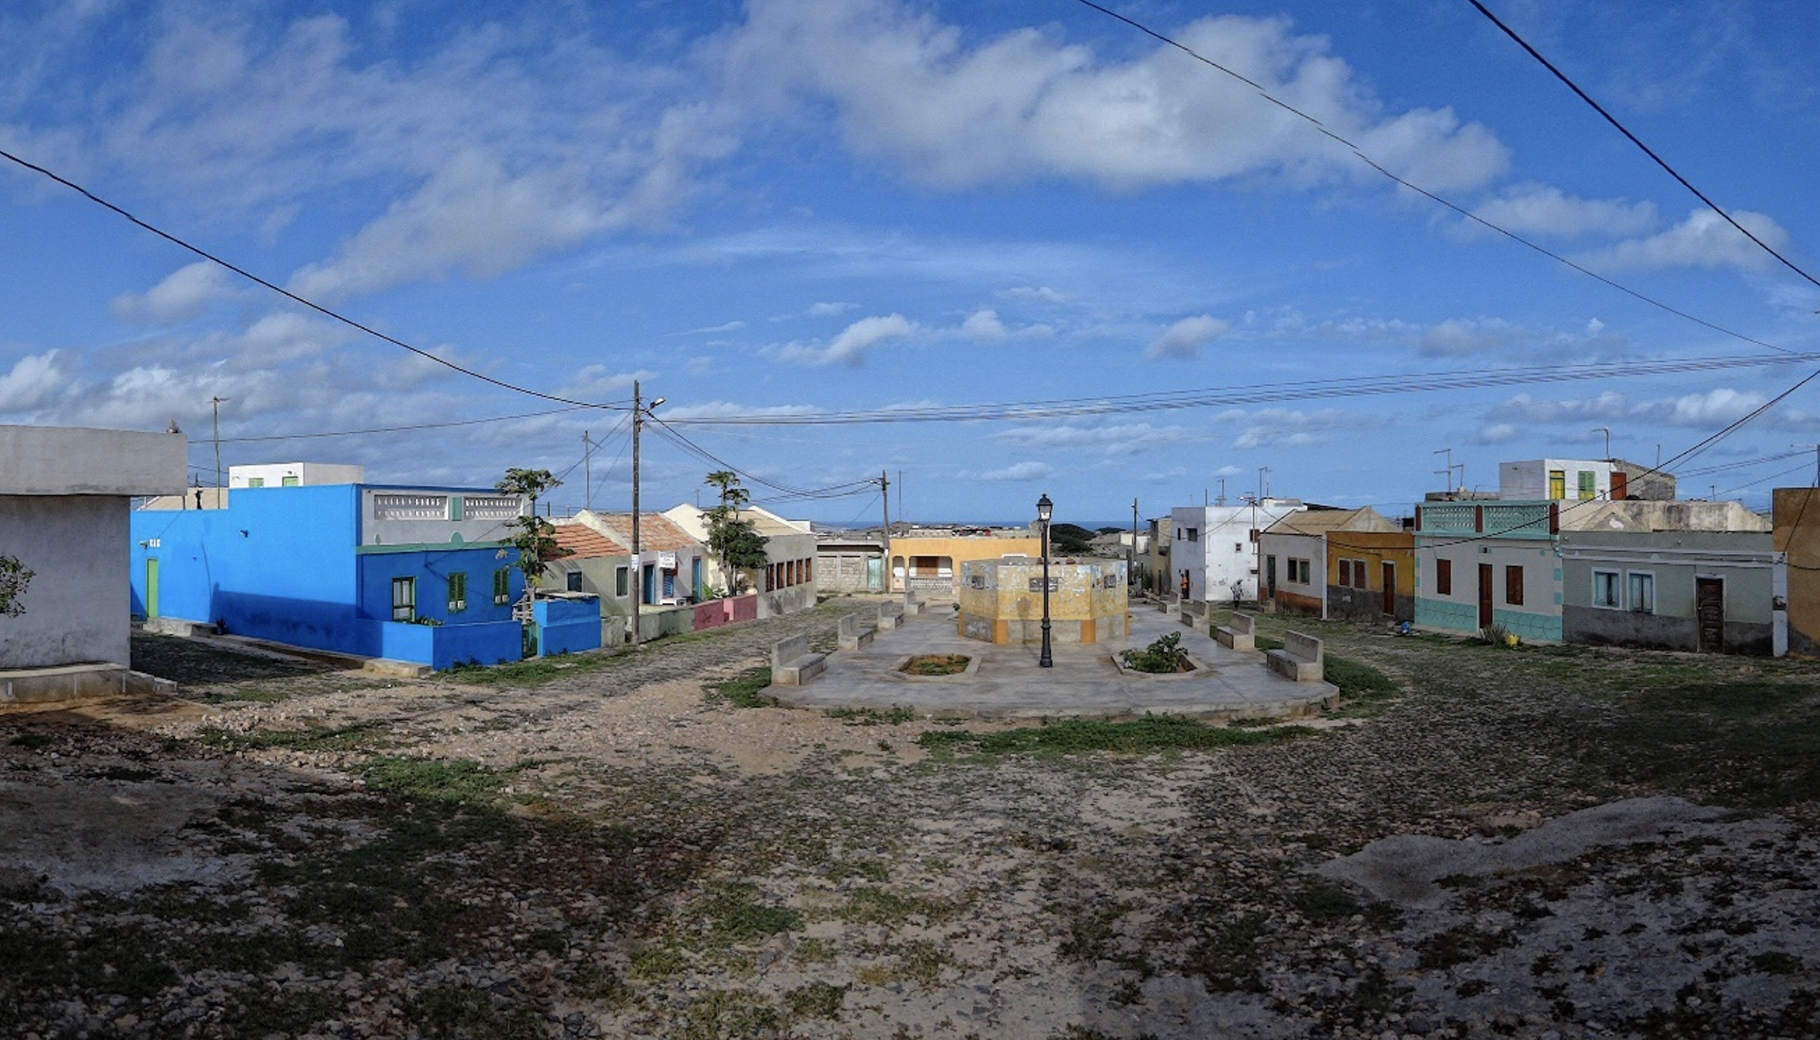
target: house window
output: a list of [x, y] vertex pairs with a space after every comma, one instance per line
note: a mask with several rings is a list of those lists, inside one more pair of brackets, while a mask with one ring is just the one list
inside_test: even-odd
[[1524, 605], [1524, 569], [1520, 566], [1505, 566], [1505, 602], [1510, 605]]
[[1629, 608], [1632, 612], [1650, 614], [1654, 614], [1654, 574], [1647, 572], [1630, 572], [1628, 576], [1629, 580]]
[[467, 575], [461, 571], [448, 575], [448, 613], [456, 613], [466, 610], [467, 601]]
[[300, 486], [300, 479], [296, 476], [285, 476], [281, 478], [281, 486], [288, 487]]
[[1616, 608], [1621, 607], [1621, 591], [1620, 576], [1617, 571], [1593, 571], [1593, 607]]
[[583, 575], [578, 571], [571, 571], [566, 574], [566, 590], [572, 592], [578, 592], [582, 591], [582, 585]]
[[265, 486], [265, 480], [261, 477], [253, 477], [248, 479], [248, 488], [260, 488]]
[[415, 578], [401, 577], [392, 579], [392, 620], [408, 622], [415, 619]]
[[1353, 588], [1364, 589], [1369, 588], [1369, 579], [1367, 569], [1367, 561], [1356, 559], [1352, 561], [1353, 579]]
[[1566, 493], [1565, 470], [1550, 470], [1548, 476], [1549, 498], [1555, 500], [1565, 499]]
[[1288, 562], [1288, 582], [1305, 585], [1310, 583], [1310, 563], [1309, 559], [1291, 558]]
[[1452, 589], [1451, 560], [1445, 559], [1436, 559], [1436, 594], [1441, 595], [1451, 595]]
[[618, 566], [615, 573], [615, 596], [623, 598], [629, 595], [629, 566]]
[[1592, 500], [1596, 493], [1596, 473], [1591, 471], [1579, 471], [1578, 476], [1578, 496], [1581, 501]]
[[1338, 585], [1342, 587], [1350, 587], [1352, 584], [1352, 562], [1347, 559], [1341, 559], [1338, 563]]
[[504, 605], [510, 602], [510, 569], [496, 569], [493, 573], [493, 602], [497, 605]]

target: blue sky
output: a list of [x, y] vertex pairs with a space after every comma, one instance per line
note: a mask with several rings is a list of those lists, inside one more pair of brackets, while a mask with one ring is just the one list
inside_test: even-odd
[[[375, 481], [490, 484], [509, 465], [566, 472], [558, 510], [583, 504], [583, 431], [598, 441], [590, 466], [595, 507], [625, 508], [630, 484], [626, 411], [634, 378], [664, 402], [643, 444], [646, 504], [694, 499], [711, 464], [676, 437], [737, 468], [778, 511], [840, 523], [878, 518], [876, 488], [834, 499], [785, 496], [900, 473], [910, 519], [1019, 520], [1048, 492], [1062, 521], [1159, 515], [1212, 493], [1271, 492], [1398, 513], [1442, 480], [1443, 448], [1483, 487], [1501, 459], [1605, 454], [1652, 462], [1695, 444], [1812, 372], [1812, 362], [1632, 376], [1638, 363], [1771, 354], [1820, 352], [1820, 291], [1726, 226], [1462, 0], [1108, 5], [1260, 84], [1402, 178], [1639, 294], [1739, 335], [1721, 334], [1570, 269], [1391, 182], [1310, 124], [1239, 82], [1073, 0], [668, 2], [517, 5], [438, 3], [52, 2], [7, 4], [0, 25], [16, 56], [0, 72], [0, 148], [57, 172], [150, 222], [315, 302], [489, 378], [604, 407], [454, 426], [561, 407], [477, 380], [345, 327], [210, 265], [30, 171], [0, 163], [0, 421], [186, 430], [195, 474], [212, 482], [211, 399], [219, 396], [223, 462], [361, 462]], [[1820, 152], [1820, 10], [1804, 0], [1672, 4], [1497, 0], [1493, 9], [1710, 197], [1806, 271], [1819, 270], [1811, 159]], [[1684, 495], [1722, 494], [1761, 507], [1773, 485], [1810, 483], [1820, 426], [1819, 382], [1682, 467]], [[1417, 374], [1512, 372], [1521, 379], [1589, 362], [1609, 366], [1598, 379], [1323, 398], [1305, 394], [1319, 381], [1353, 377], [1390, 390]], [[1227, 403], [1003, 417], [1007, 405], [1219, 390]], [[946, 409], [946, 422], [756, 426], [745, 419]]]

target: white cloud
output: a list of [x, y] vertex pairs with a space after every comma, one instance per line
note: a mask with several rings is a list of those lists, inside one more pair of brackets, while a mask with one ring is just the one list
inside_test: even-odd
[[1423, 330], [1420, 339], [1420, 353], [1429, 356], [1459, 357], [1497, 350], [1519, 348], [1534, 336], [1531, 332], [1500, 319], [1481, 318], [1476, 320], [1449, 319]]
[[1633, 411], [1633, 417], [1676, 426], [1706, 428], [1730, 424], [1762, 406], [1768, 399], [1764, 394], [1752, 391], [1740, 391], [1729, 388], [1717, 388], [1706, 392], [1686, 395], [1677, 398], [1642, 403]]
[[703, 335], [737, 331], [746, 327], [746, 322], [739, 320], [733, 320], [721, 324], [688, 330], [683, 335]]
[[817, 302], [810, 307], [809, 312], [810, 316], [836, 316], [857, 308], [859, 304], [848, 302]]
[[[1065, 43], [1052, 32], [1025, 28], [976, 42], [930, 15], [880, 0], [830, 4], [762, 0], [748, 5], [748, 20], [727, 48], [732, 94], [779, 114], [824, 110], [814, 101], [832, 100], [839, 127], [856, 152], [893, 164], [917, 180], [947, 188], [1047, 175], [1080, 178], [1121, 189], [1255, 176], [1282, 176], [1299, 183], [1368, 177], [1367, 168], [1305, 121], [1168, 47], [1154, 46], [1129, 61], [1102, 60], [1087, 47]], [[1320, 37], [1294, 34], [1288, 19], [1236, 17], [1203, 18], [1173, 31], [1174, 37], [1354, 140], [1386, 166], [1435, 191], [1482, 185], [1507, 167], [1508, 153], [1481, 125], [1460, 123], [1449, 109], [1388, 113]]]
[[16, 361], [9, 372], [0, 378], [0, 412], [17, 412], [35, 407], [48, 399], [64, 385], [68, 378], [56, 364], [57, 350], [50, 350], [42, 354], [25, 356]]
[[[1603, 270], [1647, 270], [1686, 267], [1758, 269], [1774, 262], [1767, 253], [1711, 210], [1693, 212], [1685, 221], [1656, 235], [1628, 241], [1575, 257], [1579, 263]], [[1765, 243], [1779, 251], [1789, 242], [1789, 234], [1768, 215], [1735, 209], [1731, 217]]]
[[1488, 425], [1482, 429], [1472, 438], [1474, 443], [1487, 446], [1504, 444], [1516, 440], [1522, 430], [1519, 426], [1509, 423], [1497, 423]]
[[1023, 482], [1050, 478], [1056, 472], [1051, 465], [1041, 462], [1027, 461], [1014, 464], [1005, 468], [983, 472], [976, 475], [974, 479], [990, 481]]
[[1207, 315], [1201, 315], [1183, 319], [1175, 323], [1152, 341], [1145, 350], [1145, 356], [1154, 359], [1161, 358], [1192, 359], [1198, 355], [1202, 347], [1230, 331], [1230, 323]]
[[1064, 303], [1066, 298], [1056, 290], [1047, 286], [1031, 287], [1027, 285], [1006, 290], [1001, 294], [1010, 300], [1037, 301], [1055, 304]]
[[[1568, 196], [1558, 188], [1534, 183], [1525, 183], [1505, 190], [1500, 196], [1475, 208], [1474, 213], [1488, 222], [1518, 234], [1570, 238], [1592, 235], [1620, 237], [1644, 234], [1657, 226], [1658, 215], [1653, 203], [1585, 199]], [[1469, 222], [1463, 226], [1467, 230], [1480, 229], [1479, 225]]]
[[1189, 437], [1188, 431], [1180, 427], [1157, 427], [1145, 422], [1107, 425], [1015, 426], [995, 434], [998, 439], [1029, 449], [1061, 449], [1073, 451], [1100, 449], [1111, 455], [1122, 455], [1144, 451], [1158, 445], [1183, 441]]
[[721, 400], [716, 400], [664, 408], [662, 417], [667, 420], [706, 419], [757, 416], [797, 416], [814, 414], [823, 410], [817, 406], [802, 405], [752, 406]]
[[794, 343], [776, 349], [775, 355], [779, 360], [816, 365], [843, 363], [856, 366], [862, 363], [867, 352], [884, 343], [911, 335], [919, 327], [899, 314], [868, 317], [852, 323], [825, 346]]
[[1540, 400], [1527, 393], [1522, 393], [1491, 409], [1486, 417], [1496, 423], [1519, 425], [1602, 422], [1626, 415], [1629, 411], [1629, 401], [1623, 393], [1607, 391], [1593, 398], [1561, 400]]
[[994, 309], [983, 308], [972, 313], [962, 323], [958, 331], [964, 338], [981, 342], [993, 342], [1011, 339], [1036, 339], [1053, 335], [1056, 331], [1052, 326], [1040, 323], [1033, 324], [1014, 329], [1006, 325]]
[[198, 261], [178, 269], [143, 294], [123, 294], [112, 301], [111, 309], [115, 316], [125, 321], [166, 325], [179, 323], [193, 317], [229, 292], [229, 280], [223, 269], [209, 261]]

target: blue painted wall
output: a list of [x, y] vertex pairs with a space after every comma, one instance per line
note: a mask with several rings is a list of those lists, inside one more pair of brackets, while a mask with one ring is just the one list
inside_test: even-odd
[[583, 599], [539, 599], [534, 604], [535, 617], [539, 627], [539, 656], [596, 650], [602, 645], [602, 628], [597, 597]]
[[[160, 583], [159, 612], [162, 616], [223, 624], [230, 633], [343, 653], [408, 660], [441, 668], [470, 660], [489, 664], [520, 659], [520, 626], [511, 620], [511, 605], [493, 602], [493, 571], [509, 567], [512, 599], [523, 593], [523, 578], [496, 546], [358, 553], [359, 485], [234, 489], [226, 510], [144, 511], [132, 513], [130, 570], [134, 611], [145, 613], [146, 558], [159, 559]], [[403, 576], [417, 578], [417, 615], [442, 622], [435, 626], [391, 622], [391, 580]], [[451, 614], [448, 601], [448, 574], [468, 574], [467, 609]]]

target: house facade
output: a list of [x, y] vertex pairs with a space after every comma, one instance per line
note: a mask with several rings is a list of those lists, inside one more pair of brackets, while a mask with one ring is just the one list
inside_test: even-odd
[[1784, 578], [1780, 589], [1786, 651], [1789, 655], [1820, 658], [1820, 488], [1778, 488], [1773, 491], [1772, 505], [1774, 549], [1784, 557]]
[[[124, 671], [130, 664], [129, 516], [132, 496], [181, 493], [184, 485], [188, 442], [182, 434], [29, 426], [0, 426], [0, 553], [15, 559], [33, 575], [16, 605], [23, 611], [15, 616], [0, 615], [0, 671], [48, 669], [82, 665], [102, 665]], [[29, 684], [24, 677], [13, 677], [16, 699]]]
[[886, 541], [882, 536], [868, 533], [845, 532], [825, 533], [818, 535], [816, 560], [814, 567], [814, 583], [818, 594], [839, 595], [858, 593], [881, 593], [885, 591]]
[[1170, 569], [1161, 591], [1179, 593], [1194, 601], [1259, 600], [1263, 560], [1258, 548], [1262, 531], [1285, 516], [1306, 510], [1306, 504], [1294, 499], [1266, 498], [1239, 504], [1173, 508], [1171, 512]]
[[1596, 530], [1563, 531], [1560, 539], [1564, 582], [1563, 639], [1576, 644], [1629, 646], [1672, 650], [1770, 655], [1776, 652], [1774, 605], [1778, 566], [1771, 531], [1620, 531]]
[[[705, 598], [709, 586], [705, 580], [706, 552], [702, 544], [661, 513], [642, 513], [639, 518], [639, 561], [633, 585], [641, 595], [640, 605], [656, 607], [684, 606]], [[629, 549], [633, 545], [631, 513], [582, 510], [569, 521], [581, 524]]]
[[[816, 601], [815, 571], [820, 542], [808, 521], [791, 521], [760, 507], [749, 506], [739, 509], [740, 518], [751, 521], [757, 534], [764, 540], [766, 563], [762, 568], [748, 568], [738, 575], [744, 587], [758, 594], [758, 617], [771, 617], [812, 607]], [[665, 517], [705, 547], [708, 536], [708, 510], [686, 503], [665, 511]], [[723, 573], [719, 562], [709, 551], [703, 564], [711, 587], [733, 590], [733, 585]]]
[[890, 592], [916, 591], [920, 595], [947, 601], [958, 600], [962, 569], [967, 562], [1018, 557], [1042, 558], [1042, 537], [1034, 530], [1022, 528], [911, 527], [903, 534], [893, 534], [890, 539]]
[[536, 634], [512, 616], [524, 587], [507, 524], [528, 510], [526, 499], [482, 488], [331, 484], [235, 488], [225, 510], [137, 511], [131, 518], [133, 610], [142, 616], [217, 625], [228, 632], [303, 647], [424, 664], [439, 669], [470, 661], [486, 664], [517, 660], [537, 646]]
[[[1412, 583], [1413, 537], [1370, 507], [1351, 510], [1310, 509], [1285, 515], [1263, 531], [1258, 539], [1263, 560], [1263, 600], [1283, 609], [1319, 616], [1370, 617], [1397, 616], [1396, 588], [1403, 579]], [[1413, 605], [1410, 601], [1406, 618], [1413, 618]], [[1388, 598], [1382, 591], [1387, 587], [1392, 590]]]

